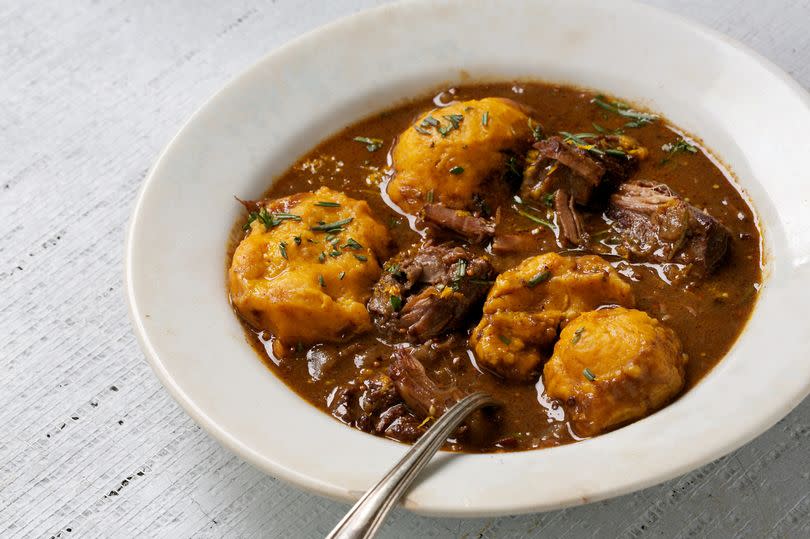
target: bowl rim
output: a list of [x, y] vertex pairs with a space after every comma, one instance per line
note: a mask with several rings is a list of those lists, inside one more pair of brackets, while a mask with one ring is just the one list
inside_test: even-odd
[[[214, 94], [203, 102], [162, 149], [139, 188], [126, 232], [124, 266], [128, 312], [135, 334], [147, 360], [160, 381], [176, 401], [200, 426], [231, 451], [261, 469], [311, 492], [344, 501], [356, 500], [360, 493], [331, 488], [310, 474], [277, 462], [272, 462], [234, 436], [207, 414], [192, 398], [169, 372], [152, 342], [146, 327], [133, 280], [134, 257], [133, 252], [138, 232], [138, 218], [142, 214], [145, 196], [155, 182], [161, 166], [174, 151], [178, 142], [207, 108], [221, 96], [228, 93], [243, 80], [261, 71], [266, 63], [300, 47], [305, 47], [318, 36], [342, 30], [357, 24], [367, 24], [378, 17], [394, 14], [403, 7], [428, 6], [436, 3], [429, 0], [402, 0], [343, 17], [311, 30], [270, 51], [249, 67], [232, 78]], [[719, 445], [695, 455], [691, 459], [642, 480], [628, 480], [625, 484], [601, 491], [598, 496], [564, 501], [556, 507], [594, 501], [634, 491], [671, 479], [740, 447], [772, 426], [802, 401], [810, 391], [810, 379], [802, 389], [782, 399], [780, 406], [772, 408], [768, 417], [728, 440], [727, 444]], [[810, 93], [774, 63], [744, 44], [704, 25], [663, 9], [632, 0], [617, 0], [624, 9], [634, 9], [641, 13], [664, 15], [685, 31], [696, 32], [711, 40], [729, 46], [758, 64], [783, 84], [810, 109]], [[500, 509], [488, 510], [482, 507], [466, 508], [460, 506], [450, 510], [446, 507], [436, 510], [426, 506], [410, 505], [406, 502], [406, 507], [422, 514], [456, 516], [491, 516], [531, 512], [546, 508], [533, 505], [514, 506], [507, 513]], [[463, 0], [447, 0], [438, 3], [446, 5], [460, 5]]]

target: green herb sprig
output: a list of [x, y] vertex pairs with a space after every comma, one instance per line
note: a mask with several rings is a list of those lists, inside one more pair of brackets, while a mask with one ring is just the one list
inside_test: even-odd
[[626, 127], [636, 128], [645, 126], [659, 119], [657, 115], [638, 111], [631, 109], [627, 104], [616, 101], [610, 102], [602, 95], [598, 95], [591, 100], [592, 103], [606, 110], [621, 116], [632, 119], [623, 125]]
[[661, 149], [667, 153], [666, 157], [662, 160], [661, 164], [664, 164], [671, 160], [677, 153], [690, 153], [694, 154], [698, 152], [698, 148], [679, 136], [674, 143], [669, 143], [662, 145]]
[[384, 142], [383, 139], [358, 136], [353, 138], [352, 140], [366, 145], [367, 152], [374, 152], [378, 150], [383, 146]]
[[528, 288], [533, 288], [539, 284], [548, 281], [552, 277], [552, 273], [546, 268], [535, 275], [525, 283]]
[[243, 227], [244, 230], [248, 230], [254, 221], [259, 220], [265, 227], [267, 229], [273, 228], [279, 225], [285, 220], [301, 221], [301, 217], [299, 216], [287, 213], [274, 213], [268, 212], [266, 208], [262, 208], [257, 212], [251, 212], [248, 217], [248, 220]]
[[344, 219], [332, 222], [326, 223], [320, 223], [317, 225], [310, 227], [310, 230], [315, 231], [333, 232], [338, 231], [342, 231], [342, 227], [347, 224], [351, 223], [353, 221], [353, 217], [349, 217]]

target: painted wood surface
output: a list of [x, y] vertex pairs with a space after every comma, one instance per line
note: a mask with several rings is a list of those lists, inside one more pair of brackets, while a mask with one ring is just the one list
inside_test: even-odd
[[[182, 412], [152, 374], [129, 328], [122, 286], [123, 235], [136, 191], [157, 154], [190, 114], [223, 84], [272, 49], [311, 28], [383, 1], [367, 0], [188, 1], [173, 0], [0, 0], [0, 537], [321, 537], [338, 521], [348, 506], [309, 495], [259, 472], [219, 446]], [[557, 512], [499, 519], [428, 519], [397, 509], [383, 531], [382, 537], [452, 537], [467, 538], [550, 537], [810, 537], [810, 399], [772, 429], [736, 452], [676, 480], [617, 499]], [[654, 4], [699, 21], [743, 41], [788, 71], [805, 87], [810, 86], [810, 0], [754, 1], [652, 0]]]

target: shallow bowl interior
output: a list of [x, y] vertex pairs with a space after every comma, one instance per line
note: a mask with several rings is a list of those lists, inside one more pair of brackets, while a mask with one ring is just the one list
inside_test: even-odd
[[660, 482], [714, 459], [755, 437], [782, 417], [809, 392], [810, 364], [805, 358], [810, 336], [801, 314], [810, 300], [810, 176], [805, 159], [810, 153], [810, 109], [805, 91], [762, 59], [728, 40], [661, 11], [626, 2], [526, 0], [488, 1], [447, 0], [393, 5], [366, 12], [315, 31], [275, 51], [223, 89], [196, 114], [166, 148], [146, 180], [134, 210], [127, 245], [126, 270], [132, 321], [147, 357], [164, 385], [198, 423], [230, 449], [265, 471], [333, 498], [352, 499], [374, 482], [405, 451], [405, 446], [349, 429], [314, 408], [285, 387], [255, 356], [228, 304], [225, 287], [225, 250], [230, 230], [240, 211], [232, 195], [248, 198], [262, 193], [272, 179], [318, 142], [349, 123], [440, 85], [482, 80], [540, 79], [594, 88], [647, 105], [699, 137], [732, 169], [757, 211], [764, 233], [766, 264], [763, 292], [747, 328], [728, 356], [692, 391], [659, 413], [615, 432], [569, 446], [521, 453], [438, 456], [430, 474], [409, 493], [404, 505], [422, 513], [448, 515], [492, 515], [544, 510], [608, 497]]

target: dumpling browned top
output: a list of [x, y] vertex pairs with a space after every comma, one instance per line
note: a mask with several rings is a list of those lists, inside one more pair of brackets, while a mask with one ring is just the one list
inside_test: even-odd
[[407, 212], [415, 213], [427, 203], [434, 202], [455, 209], [470, 209], [477, 198], [484, 199], [499, 191], [505, 194], [508, 190], [503, 178], [510, 157], [523, 156], [533, 140], [529, 117], [521, 106], [510, 100], [502, 98], [486, 98], [455, 103], [422, 115], [401, 134], [393, 150], [394, 175], [387, 189], [391, 200]]
[[352, 199], [337, 191], [322, 187], [313, 193], [302, 193], [264, 203], [260, 211], [253, 213], [249, 232], [235, 250], [229, 272], [230, 295], [234, 306], [245, 320], [253, 327], [271, 332], [282, 345], [275, 351], [282, 354], [285, 347], [332, 341], [368, 330], [371, 326], [365, 303], [369, 298], [372, 284], [379, 278], [381, 270], [380, 262], [386, 256], [390, 241], [387, 228], [375, 220], [366, 202]]
[[592, 436], [646, 416], [660, 408], [680, 392], [685, 382], [685, 367], [687, 359], [674, 332], [642, 311], [631, 309], [616, 308], [587, 312], [573, 320], [561, 333], [552, 357], [545, 366], [543, 374], [547, 396], [561, 400], [569, 420], [580, 435]]
[[595, 255], [567, 257], [552, 252], [525, 259], [517, 266], [499, 275], [490, 291], [483, 308], [484, 316], [472, 333], [470, 342], [480, 365], [505, 377], [517, 380], [535, 379], [541, 362], [547, 358], [561, 328], [581, 313], [605, 305], [633, 306], [634, 299], [631, 287], [604, 259]]

